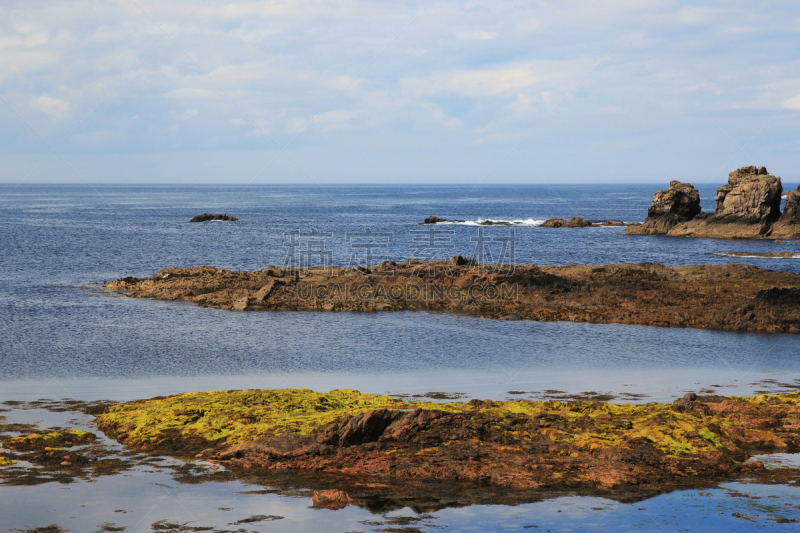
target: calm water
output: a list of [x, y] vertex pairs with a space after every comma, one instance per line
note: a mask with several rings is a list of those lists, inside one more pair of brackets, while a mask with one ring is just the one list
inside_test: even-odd
[[[759, 390], [780, 390], [800, 379], [800, 336], [762, 335], [592, 324], [505, 322], [427, 313], [350, 314], [346, 313], [232, 313], [180, 303], [133, 300], [103, 291], [98, 282], [130, 275], [145, 277], [163, 267], [206, 264], [248, 270], [284, 264], [290, 231], [331, 233], [324, 241], [334, 263], [363, 262], [363, 253], [350, 247], [347, 233], [381, 233], [385, 248], [376, 252], [377, 259], [404, 260], [420, 253], [411, 233], [429, 215], [462, 220], [517, 220], [514, 262], [540, 264], [657, 262], [669, 265], [735, 262], [800, 273], [800, 259], [731, 258], [715, 254], [734, 251], [800, 251], [799, 243], [624, 236], [624, 228], [544, 229], [534, 225], [545, 218], [579, 216], [594, 220], [642, 221], [655, 189], [653, 185], [616, 186], [440, 187], [142, 187], [0, 186], [0, 400], [73, 397], [131, 399], [189, 390], [260, 387], [358, 388], [370, 392], [410, 393], [446, 390], [480, 398], [541, 397], [549, 391], [614, 393], [621, 401], [645, 394], [637, 401], [668, 400], [688, 390], [713, 390], [723, 394], [747, 394]], [[442, 511], [430, 525], [449, 525], [451, 530], [484, 530], [477, 523], [512, 529], [535, 523], [544, 529], [582, 526], [591, 530], [600, 512], [611, 523], [625, 523], [629, 529], [650, 530], [654, 523], [693, 524], [692, 517], [712, 517], [718, 503], [685, 508], [678, 493], [650, 500], [646, 507], [657, 514], [637, 515], [636, 508], [572, 497], [512, 508], [480, 506]], [[1, 504], [0, 527], [42, 526], [77, 513], [79, 497], [68, 498], [58, 485], [0, 489], [0, 499], [10, 502], [39, 497], [63, 502], [47, 512], [27, 508], [24, 523], [15, 518], [21, 510]], [[363, 530], [364, 510], [314, 511], [290, 498], [272, 496], [262, 505], [292, 508], [297, 524], [280, 520], [258, 530]], [[441, 256], [472, 255], [480, 230], [489, 238], [511, 235], [506, 227], [480, 228], [468, 223], [440, 228], [453, 231]], [[101, 481], [80, 494], [128, 491], [135, 504], [145, 506], [146, 493], [135, 477]], [[199, 502], [223, 492], [244, 508], [251, 504], [224, 484], [174, 488], [185, 501]], [[238, 223], [189, 224], [188, 219], [201, 212], [223, 212], [239, 217]], [[706, 210], [712, 208], [715, 186], [699, 186]], [[726, 528], [748, 528], [747, 522], [733, 518]], [[203, 523], [218, 525], [227, 518], [215, 515]], [[519, 513], [533, 513], [539, 522], [525, 521]], [[100, 514], [88, 514], [86, 520], [101, 524]], [[128, 531], [149, 531], [144, 522]], [[501, 249], [493, 244], [494, 260]]]

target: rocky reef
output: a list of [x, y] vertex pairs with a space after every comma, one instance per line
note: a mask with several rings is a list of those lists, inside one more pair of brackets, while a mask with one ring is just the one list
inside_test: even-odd
[[729, 174], [728, 184], [718, 188], [715, 211], [711, 213], [700, 213], [699, 194], [691, 185], [673, 181], [668, 190], [659, 191], [655, 194], [646, 219], [642, 225], [632, 226], [627, 229], [627, 234], [665, 234], [671, 236], [682, 236], [739, 239], [769, 237], [783, 237], [790, 238], [800, 236], [800, 209], [798, 205], [800, 193], [792, 192], [791, 203], [788, 198], [784, 217], [780, 211], [782, 187], [780, 178], [769, 174], [765, 167], [750, 166], [741, 168]]
[[[800, 393], [745, 398], [686, 395], [672, 404], [621, 405], [591, 401], [473, 401], [447, 403], [411, 402], [346, 389], [320, 393], [304, 389], [283, 389], [188, 393], [112, 406], [95, 418], [100, 431], [126, 445], [158, 452], [185, 455], [190, 453], [236, 470], [292, 470], [346, 476], [363, 484], [393, 478], [470, 482], [519, 489], [605, 489], [630, 486], [686, 486], [765, 472], [761, 462], [746, 462], [752, 455], [779, 452], [796, 453], [800, 447]], [[327, 496], [345, 499], [340, 493]]]
[[[192, 301], [202, 306], [241, 311], [280, 310], [346, 311], [363, 312], [413, 310], [447, 311], [489, 318], [628, 324], [738, 331], [800, 333], [800, 274], [774, 271], [741, 264], [668, 267], [652, 263], [591, 266], [481, 265], [458, 255], [454, 260], [426, 262], [411, 260], [402, 263], [386, 262], [370, 268], [337, 268], [293, 270], [272, 267], [253, 272], [235, 271], [207, 266], [163, 269], [148, 279], [129, 277], [106, 283], [107, 289], [125, 292], [129, 297]], [[787, 291], [787, 299], [768, 301], [759, 296], [761, 291], [774, 288]]]
[[189, 221], [195, 223], [199, 222], [214, 221], [237, 221], [238, 218], [224, 214], [215, 214], [205, 213], [194, 217]]

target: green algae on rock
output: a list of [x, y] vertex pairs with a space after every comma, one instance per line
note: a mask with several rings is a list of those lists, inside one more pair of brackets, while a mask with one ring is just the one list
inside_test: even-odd
[[96, 436], [89, 432], [81, 430], [71, 429], [72, 430], [55, 431], [47, 433], [33, 433], [17, 437], [10, 438], [2, 441], [4, 448], [13, 449], [19, 451], [24, 451], [50, 449], [86, 444], [96, 440]]
[[745, 398], [708, 396], [683, 398], [674, 404], [619, 405], [592, 401], [478, 401], [445, 403], [411, 402], [344, 389], [321, 394], [305, 389], [281, 389], [189, 393], [113, 406], [96, 418], [100, 429], [126, 445], [174, 453], [203, 451], [202, 457], [234, 468], [319, 471], [362, 478], [389, 477], [466, 481], [518, 488], [592, 489], [644, 484], [689, 484], [764, 469], [760, 463], [745, 463], [752, 454], [800, 450], [800, 393]]

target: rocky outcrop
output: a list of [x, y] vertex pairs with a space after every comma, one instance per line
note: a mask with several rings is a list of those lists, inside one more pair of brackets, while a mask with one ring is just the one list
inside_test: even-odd
[[574, 228], [595, 227], [597, 225], [581, 217], [573, 216], [571, 219], [567, 220], [559, 218], [554, 218], [548, 219], [539, 227], [548, 228]]
[[450, 220], [444, 218], [440, 218], [436, 216], [430, 216], [425, 218], [424, 222], [421, 224], [434, 224], [446, 222], [450, 222]]
[[428, 262], [414, 260], [386, 265], [378, 276], [365, 270], [334, 267], [324, 270], [308, 269], [293, 273], [283, 269], [269, 269], [252, 272], [234, 271], [207, 266], [163, 269], [149, 279], [125, 278], [106, 284], [107, 289], [128, 291], [130, 297], [193, 301], [202, 306], [247, 311], [311, 310], [364, 312], [425, 310], [465, 313], [488, 318], [630, 324], [669, 327], [686, 327], [732, 331], [800, 333], [800, 301], [789, 299], [771, 302], [755, 297], [758, 290], [773, 287], [800, 287], [800, 274], [763, 269], [741, 264], [670, 267], [651, 263], [596, 266], [582, 265], [552, 266], [516, 265], [511, 272], [482, 265], [462, 256], [451, 260]]
[[205, 214], [195, 216], [190, 222], [195, 222], [218, 221], [237, 221], [237, 218], [226, 214], [215, 214], [203, 213]]
[[768, 237], [777, 238], [795, 238], [800, 237], [800, 186], [795, 190], [789, 192], [786, 197], [783, 213], [773, 226]]
[[712, 213], [698, 215], [686, 223], [677, 225], [667, 233], [671, 236], [709, 237], [714, 238], [758, 238], [766, 236], [770, 231], [773, 223], [779, 219], [782, 187], [780, 178], [769, 174], [764, 166], [759, 168], [752, 166], [741, 168], [729, 174], [728, 184], [719, 188], [716, 197], [716, 210]]
[[672, 228], [679, 224], [693, 219], [701, 212], [699, 192], [690, 184], [671, 180], [669, 189], [658, 191], [654, 196], [651, 205], [648, 210], [648, 216], [643, 224], [630, 226], [626, 231], [627, 234], [647, 235], [668, 233]]
[[[168, 454], [198, 448], [197, 458], [226, 466], [234, 473], [266, 471], [311, 472], [350, 480], [348, 484], [369, 487], [404, 480], [407, 487], [417, 480], [456, 481], [516, 489], [584, 490], [623, 488], [639, 491], [644, 485], [673, 486], [701, 486], [740, 476], [750, 477], [767, 472], [762, 463], [748, 458], [765, 453], [791, 453], [800, 447], [800, 392], [748, 398], [686, 395], [673, 403], [616, 404], [593, 401], [529, 401], [409, 402], [347, 389], [320, 393], [305, 389], [253, 390], [188, 393], [111, 406], [96, 418], [98, 428], [109, 437], [129, 446]], [[351, 502], [351, 496], [340, 489], [315, 492], [312, 504], [337, 509]], [[228, 428], [220, 439], [220, 427]]]

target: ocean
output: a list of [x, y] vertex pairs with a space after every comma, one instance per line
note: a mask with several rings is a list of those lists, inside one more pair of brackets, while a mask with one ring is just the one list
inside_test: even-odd
[[[404, 312], [370, 314], [298, 312], [233, 313], [184, 303], [132, 299], [104, 290], [101, 282], [127, 276], [148, 277], [163, 267], [207, 265], [247, 270], [286, 265], [292, 246], [319, 243], [320, 258], [338, 266], [366, 263], [366, 250], [352, 244], [373, 238], [370, 261], [476, 255], [476, 242], [489, 242], [483, 260], [542, 265], [632, 263], [653, 262], [669, 265], [738, 263], [800, 273], [800, 259], [725, 256], [729, 252], [800, 252], [800, 243], [763, 240], [720, 240], [625, 235], [624, 227], [550, 229], [538, 227], [546, 218], [579, 216], [592, 220], [642, 221], [658, 185], [630, 185], [432, 186], [171, 186], [2, 185], [0, 193], [0, 401], [54, 398], [128, 400], [194, 390], [301, 387], [316, 389], [354, 388], [367, 392], [401, 394], [443, 392], [465, 398], [546, 398], [558, 394], [606, 394], [614, 401], [669, 401], [689, 390], [738, 395], [788, 390], [800, 384], [800, 336], [734, 333], [635, 326], [490, 320], [449, 314]], [[138, 474], [59, 486], [58, 482], [28, 487], [0, 487], [0, 530], [58, 524], [74, 531], [86, 531], [106, 521], [134, 531], [148, 531], [159, 518], [223, 528], [231, 511], [213, 511], [220, 507], [285, 517], [258, 527], [266, 531], [367, 531], [374, 512], [354, 506], [338, 511], [311, 509], [303, 496], [280, 494], [237, 496], [238, 482], [179, 484], [164, 474]], [[677, 530], [691, 525], [693, 531], [746, 530], [755, 524], [732, 516], [733, 512], [772, 516], [800, 495], [796, 487], [727, 484], [700, 498], [697, 491], [679, 491], [631, 504], [597, 498], [560, 495], [512, 507], [487, 505], [443, 508], [416, 525], [421, 530], [520, 530], [534, 523], [542, 530]], [[419, 223], [431, 215], [464, 222], [437, 226], [437, 242], [422, 247]], [[770, 496], [774, 509], [746, 508], [752, 501], [728, 496], [733, 488]], [[182, 505], [158, 505], [140, 520], [157, 496], [151, 477], [171, 486], [169, 496]], [[189, 223], [192, 217], [203, 212], [232, 214], [237, 222]], [[711, 210], [716, 186], [699, 184], [704, 210]], [[14, 413], [15, 418], [48, 419], [55, 415], [34, 410]], [[480, 227], [482, 220], [514, 222], [511, 226]], [[121, 495], [131, 514], [113, 513]], [[760, 528], [787, 527], [766, 519], [757, 521]], [[45, 503], [20, 510], [29, 497]], [[502, 249], [503, 238], [515, 239], [513, 250]]]

